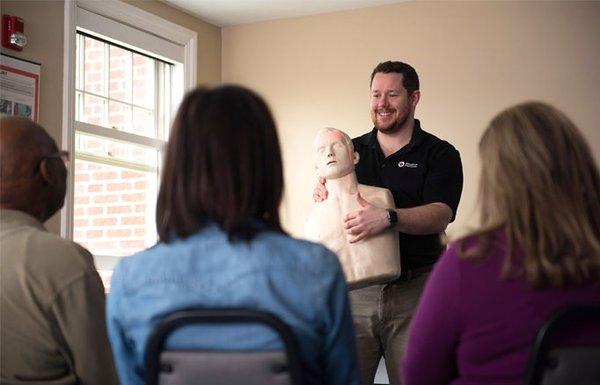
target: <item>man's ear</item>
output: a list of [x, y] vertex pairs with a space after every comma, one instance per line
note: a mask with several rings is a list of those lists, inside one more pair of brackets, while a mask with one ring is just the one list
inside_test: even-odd
[[359, 161], [360, 159], [359, 153], [358, 155], [358, 152], [354, 152], [353, 155], [353, 161], [355, 166]]
[[40, 162], [39, 166], [40, 174], [43, 180], [50, 185], [54, 185], [55, 181], [54, 180], [54, 174], [52, 168], [52, 166], [48, 164], [48, 158], [43, 158]]
[[411, 105], [413, 109], [414, 110], [420, 99], [420, 90], [414, 90], [410, 98]]

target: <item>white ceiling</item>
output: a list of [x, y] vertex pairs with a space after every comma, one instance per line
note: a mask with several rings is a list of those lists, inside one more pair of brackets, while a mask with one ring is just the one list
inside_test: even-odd
[[377, 6], [387, 4], [396, 3], [408, 0], [160, 0], [166, 3], [195, 16], [211, 24], [221, 27], [231, 26], [261, 21], [310, 15]]

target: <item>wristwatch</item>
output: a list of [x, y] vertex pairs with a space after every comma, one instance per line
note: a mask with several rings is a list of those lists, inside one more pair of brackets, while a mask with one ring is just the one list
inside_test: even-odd
[[397, 224], [398, 220], [397, 213], [395, 210], [391, 209], [387, 209], [387, 217], [390, 227], [394, 227]]

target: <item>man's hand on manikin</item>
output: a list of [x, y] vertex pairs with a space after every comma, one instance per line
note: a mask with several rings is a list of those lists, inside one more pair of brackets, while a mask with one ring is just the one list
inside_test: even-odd
[[347, 213], [344, 219], [344, 228], [347, 234], [355, 236], [348, 241], [351, 243], [355, 243], [369, 236], [377, 234], [389, 228], [389, 224], [387, 210], [373, 205], [364, 199], [359, 193], [357, 196], [357, 200], [361, 207], [358, 211]]
[[324, 201], [327, 197], [328, 193], [326, 188], [325, 185], [325, 180], [323, 177], [319, 177], [313, 193], [313, 198], [314, 202], [320, 202]]

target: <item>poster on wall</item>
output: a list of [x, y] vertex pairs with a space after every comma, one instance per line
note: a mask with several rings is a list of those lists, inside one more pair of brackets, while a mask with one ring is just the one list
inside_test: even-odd
[[41, 65], [36, 63], [1, 54], [0, 59], [0, 115], [15, 115], [27, 117], [38, 123], [39, 116], [39, 102]]

